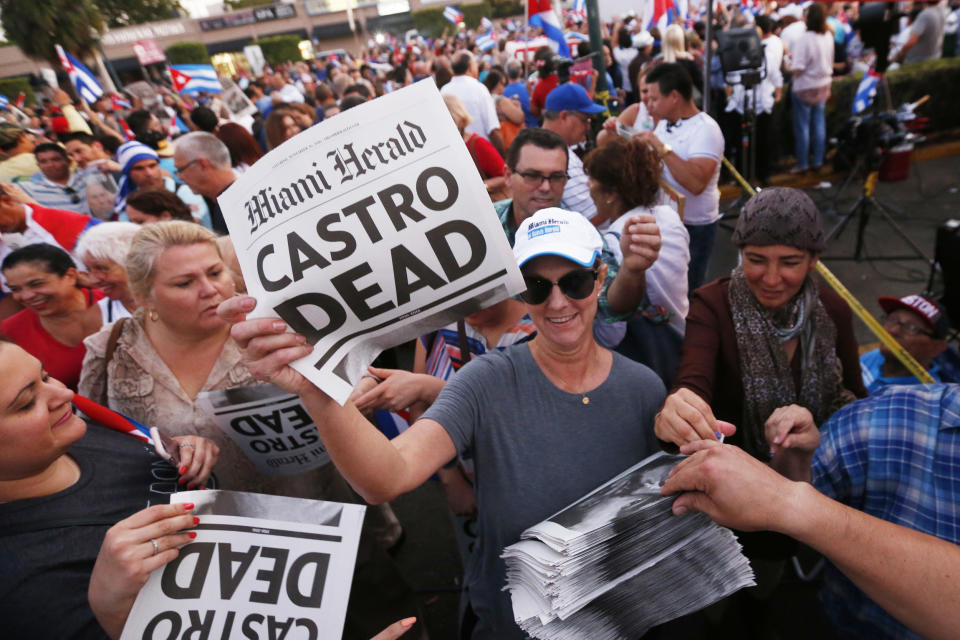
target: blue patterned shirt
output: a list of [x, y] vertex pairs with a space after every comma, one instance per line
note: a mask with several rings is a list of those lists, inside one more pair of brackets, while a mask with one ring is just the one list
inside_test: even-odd
[[[834, 414], [821, 430], [821, 442], [813, 463], [813, 484], [822, 493], [842, 503], [879, 518], [929, 534], [956, 544], [960, 543], [960, 385], [953, 384], [889, 386], [872, 396], [848, 405]], [[832, 565], [828, 563], [821, 596], [828, 614], [841, 632], [852, 637], [901, 638], [921, 638], [894, 619], [856, 587]]]
[[[632, 317], [636, 310], [623, 314], [619, 314], [610, 309], [607, 297], [607, 291], [618, 273], [619, 263], [604, 239], [602, 249], [601, 258], [607, 266], [607, 274], [598, 301], [598, 312], [596, 318], [608, 323], [621, 322]], [[513, 219], [512, 198], [494, 203], [494, 207], [511, 247], [514, 245], [516, 229]]]

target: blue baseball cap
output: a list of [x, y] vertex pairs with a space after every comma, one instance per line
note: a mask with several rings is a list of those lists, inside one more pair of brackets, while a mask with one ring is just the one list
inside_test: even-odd
[[545, 108], [550, 111], [577, 111], [589, 114], [595, 114], [604, 112], [606, 108], [593, 102], [584, 88], [580, 85], [572, 82], [568, 82], [558, 86], [549, 93], [545, 102]]

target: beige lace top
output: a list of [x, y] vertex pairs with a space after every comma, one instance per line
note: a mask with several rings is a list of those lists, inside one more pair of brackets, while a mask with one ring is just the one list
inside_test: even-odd
[[[306, 498], [354, 501], [349, 489], [331, 465], [293, 476], [266, 476], [259, 473], [254, 465], [233, 442], [183, 390], [179, 382], [155, 350], [137, 318], [125, 322], [109, 365], [105, 367], [105, 352], [112, 324], [85, 339], [86, 351], [79, 386], [79, 394], [145, 424], [162, 428], [171, 436], [197, 435], [211, 439], [220, 447], [220, 456], [214, 470], [221, 488]], [[242, 363], [240, 349], [230, 337], [201, 390], [208, 391], [254, 385], [258, 383]]]

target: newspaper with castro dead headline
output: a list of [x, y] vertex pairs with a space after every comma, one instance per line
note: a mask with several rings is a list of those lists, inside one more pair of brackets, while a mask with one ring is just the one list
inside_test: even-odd
[[304, 131], [268, 153], [218, 198], [250, 293], [259, 301], [251, 317], [278, 317], [315, 347], [312, 354], [293, 363], [294, 368], [342, 405], [370, 362], [384, 349], [415, 338], [524, 290], [522, 278], [478, 171], [433, 81], [425, 80], [353, 108]]
[[177, 559], [154, 571], [138, 594], [123, 629], [121, 640], [140, 640], [168, 638], [338, 638], [342, 635], [365, 506], [231, 491], [191, 491], [171, 495], [171, 503], [195, 503], [192, 513], [199, 518], [196, 538], [180, 549]]
[[297, 396], [288, 393], [271, 384], [202, 392], [197, 396], [196, 405], [207, 413], [215, 424], [224, 431], [264, 475], [277, 476], [294, 475], [324, 466], [330, 462], [330, 457], [321, 441], [313, 420]]

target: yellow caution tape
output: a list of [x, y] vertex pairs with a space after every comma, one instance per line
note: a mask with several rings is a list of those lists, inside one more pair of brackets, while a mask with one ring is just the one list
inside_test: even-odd
[[[825, 265], [819, 260], [816, 265], [816, 269], [821, 276], [847, 303], [856, 316], [860, 318], [885, 347], [922, 383], [932, 383], [936, 382], [928, 372], [898, 343]], [[722, 160], [724, 164], [748, 194], [753, 195], [757, 192], [737, 171], [725, 156]], [[868, 188], [871, 192], [876, 182], [875, 171], [868, 179]]]

